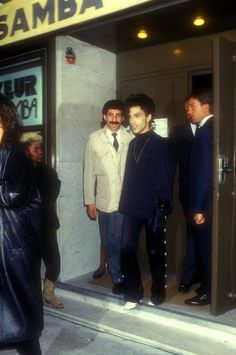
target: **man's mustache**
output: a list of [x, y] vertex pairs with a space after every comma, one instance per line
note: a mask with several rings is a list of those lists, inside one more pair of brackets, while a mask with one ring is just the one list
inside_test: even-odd
[[109, 124], [113, 124], [118, 125], [121, 123], [117, 121], [109, 121]]

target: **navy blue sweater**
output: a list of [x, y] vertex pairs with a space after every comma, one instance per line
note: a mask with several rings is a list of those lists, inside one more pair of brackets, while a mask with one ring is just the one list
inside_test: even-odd
[[119, 211], [127, 215], [138, 218], [145, 219], [149, 218], [154, 208], [155, 202], [160, 199], [171, 201], [172, 191], [172, 185], [173, 169], [170, 149], [166, 140], [151, 130], [146, 133], [137, 135], [130, 143], [128, 151], [126, 166], [120, 202]]

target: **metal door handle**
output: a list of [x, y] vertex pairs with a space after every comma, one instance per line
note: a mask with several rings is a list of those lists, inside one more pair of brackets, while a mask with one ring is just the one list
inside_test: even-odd
[[232, 168], [228, 166], [227, 166], [222, 169], [223, 173], [227, 175], [228, 174], [232, 171]]
[[228, 158], [224, 155], [219, 155], [218, 158], [218, 180], [220, 184], [224, 183], [226, 179], [226, 177], [232, 170], [232, 169], [228, 164]]

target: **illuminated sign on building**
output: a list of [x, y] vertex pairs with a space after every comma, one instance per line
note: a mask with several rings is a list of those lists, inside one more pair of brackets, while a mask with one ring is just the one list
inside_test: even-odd
[[[41, 0], [37, 1], [23, 0], [13, 0], [0, 7], [0, 46], [43, 34], [75, 25], [96, 18], [113, 13], [145, 3], [152, 2], [154, 0]], [[154, 2], [159, 2], [162, 0], [157, 0]]]
[[13, 71], [2, 76], [0, 72], [0, 92], [4, 94], [13, 101], [22, 120], [23, 126], [30, 126], [41, 125], [43, 122], [43, 102], [42, 79], [42, 66], [38, 66], [22, 70]]

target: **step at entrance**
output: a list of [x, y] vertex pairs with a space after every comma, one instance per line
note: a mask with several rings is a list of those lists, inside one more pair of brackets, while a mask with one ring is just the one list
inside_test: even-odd
[[61, 298], [65, 305], [64, 309], [55, 309], [45, 304], [45, 313], [68, 321], [77, 324], [120, 337], [129, 340], [140, 343], [174, 354], [188, 355], [192, 354], [211, 355], [230, 355], [234, 353], [236, 348], [236, 329], [231, 326], [220, 324], [197, 317], [185, 315], [172, 311], [167, 311], [160, 307], [149, 306], [141, 303], [136, 309], [129, 311], [123, 311], [123, 299], [115, 296], [99, 294], [99, 293], [87, 290], [70, 287], [68, 289], [58, 288], [56, 290], [57, 295]]

